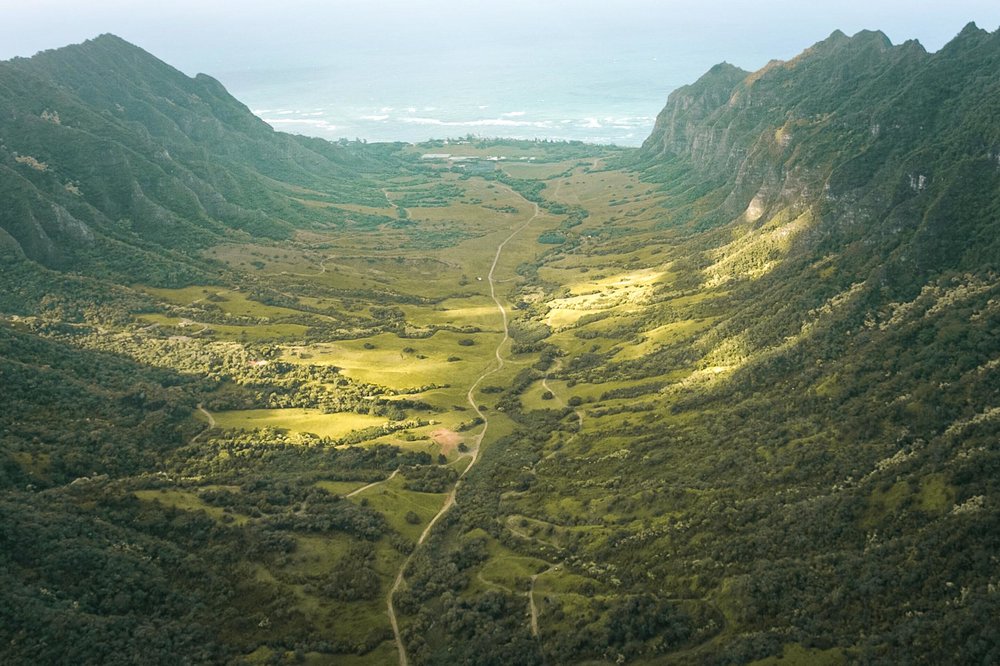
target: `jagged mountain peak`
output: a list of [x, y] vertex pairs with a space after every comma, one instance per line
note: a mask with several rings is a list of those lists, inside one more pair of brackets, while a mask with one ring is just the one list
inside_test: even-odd
[[873, 43], [887, 48], [893, 46], [892, 42], [888, 36], [883, 32], [879, 30], [861, 30], [851, 37], [851, 41], [857, 43]]
[[[39, 52], [30, 58], [15, 58], [22, 66], [31, 66], [39, 69], [46, 68], [54, 73], [65, 69], [69, 74], [86, 65], [92, 66], [99, 65], [108, 66], [113, 65], [117, 68], [152, 67], [158, 68], [161, 74], [169, 72], [181, 76], [185, 75], [142, 48], [112, 33], [104, 33], [85, 41]], [[154, 70], [143, 70], [147, 74], [151, 74]]]
[[[734, 147], [733, 138], [751, 136], [753, 126], [763, 135], [772, 135], [791, 118], [828, 118], [858, 114], [886, 118], [884, 108], [897, 105], [896, 118], [910, 118], [916, 111], [916, 99], [904, 104], [898, 96], [925, 97], [956, 94], [962, 87], [965, 74], [972, 71], [985, 81], [990, 79], [985, 70], [1000, 59], [1000, 31], [991, 34], [971, 24], [938, 53], [930, 54], [914, 39], [895, 46], [882, 31], [863, 30], [850, 37], [838, 30], [788, 62], [774, 61], [756, 72], [742, 77], [734, 75], [737, 70], [727, 70], [733, 77], [728, 80], [713, 69], [694, 84], [680, 88], [670, 98], [640, 153], [644, 159], [670, 154], [695, 156], [695, 163], [707, 169], [731, 169], [749, 147]], [[918, 128], [937, 116], [942, 100], [930, 101], [918, 115], [924, 120], [893, 121], [902, 128]], [[693, 104], [693, 93], [711, 90], [713, 103]]]
[[886, 34], [879, 30], [861, 30], [850, 36], [841, 30], [836, 28], [829, 36], [810, 47], [805, 52], [826, 51], [847, 46], [862, 46], [872, 44], [888, 48], [892, 46], [892, 42]]
[[749, 73], [741, 68], [726, 61], [723, 61], [710, 68], [706, 74], [701, 77], [703, 79], [710, 77], [728, 76], [735, 74], [741, 74], [745, 75]]
[[[857, 214], [850, 206], [865, 199], [865, 206], [880, 211], [911, 204], [908, 198], [934, 192], [962, 213], [961, 219], [980, 219], [988, 204], [972, 202], [996, 185], [1000, 141], [995, 118], [1000, 39], [971, 25], [941, 51], [930, 55], [914, 40], [895, 47], [882, 32], [863, 31], [850, 38], [838, 31], [789, 63], [773, 63], [735, 84], [728, 102], [712, 106], [692, 104], [686, 94], [672, 96], [639, 154], [644, 161], [665, 170], [672, 160], [696, 170], [701, 178], [726, 180], [717, 209], [699, 216], [700, 226], [725, 225], [752, 210], [751, 219], [766, 219], [767, 212], [812, 206], [825, 212], [843, 206], [837, 216]], [[974, 266], [982, 247], [945, 232], [953, 213], [928, 215], [909, 257], [920, 257], [920, 263], [904, 267], [908, 271]], [[961, 153], [967, 162], [951, 159]]]
[[975, 21], [971, 21], [966, 24], [956, 37], [956, 39], [963, 39], [972, 36], [982, 36], [990, 34], [985, 29], [979, 28]]
[[143, 50], [141, 48], [124, 39], [113, 33], [101, 33], [93, 38], [84, 41], [82, 45], [91, 45], [112, 46], [122, 48]]
[[796, 66], [804, 62], [834, 58], [852, 57], [870, 52], [882, 53], [894, 48], [893, 44], [887, 35], [881, 31], [875, 30], [862, 30], [849, 37], [840, 29], [833, 31], [830, 36], [808, 48], [798, 56], [789, 61], [789, 65]]
[[942, 53], [950, 53], [962, 50], [972, 49], [990, 40], [992, 36], [995, 39], [1000, 38], [1000, 29], [992, 33], [984, 29], [979, 28], [975, 22], [969, 22], [959, 33], [942, 48]]
[[685, 97], [694, 99], [709, 96], [716, 98], [710, 103], [716, 106], [726, 101], [734, 87], [746, 78], [751, 73], [725, 61], [714, 66], [691, 85], [680, 88], [675, 92], [678, 97]]

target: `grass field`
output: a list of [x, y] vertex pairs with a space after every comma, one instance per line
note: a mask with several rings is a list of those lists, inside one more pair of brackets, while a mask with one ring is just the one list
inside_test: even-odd
[[[222, 521], [223, 517], [227, 515], [223, 509], [209, 504], [200, 499], [195, 492], [163, 488], [156, 490], [141, 490], [134, 492], [137, 498], [144, 501], [156, 502], [179, 509], [187, 511], [198, 511], [203, 512], [218, 521]], [[237, 525], [246, 524], [248, 517], [233, 513], [228, 515], [232, 518], [232, 522]]]
[[[668, 236], [656, 229], [661, 213], [659, 194], [630, 173], [605, 171], [602, 159], [547, 159], [546, 147], [523, 145], [507, 149], [503, 169], [514, 178], [545, 180], [541, 196], [559, 205], [583, 207], [588, 214], [567, 225], [567, 216], [538, 209], [502, 182], [458, 176], [432, 164], [427, 173], [385, 184], [386, 207], [335, 205], [353, 214], [391, 217], [377, 229], [341, 227], [302, 229], [287, 243], [222, 244], [204, 253], [268, 289], [275, 306], [259, 302], [260, 294], [205, 286], [142, 290], [163, 304], [166, 313], [139, 316], [151, 335], [183, 337], [196, 347], [204, 338], [239, 342], [294, 365], [297, 378], [333, 365], [345, 378], [368, 385], [365, 396], [382, 401], [419, 400], [429, 408], [405, 412], [425, 423], [360, 442], [362, 446], [387, 443], [409, 452], [425, 452], [462, 472], [474, 459], [459, 448], [473, 446], [480, 431], [466, 394], [478, 383], [473, 399], [489, 420], [484, 449], [525, 427], [497, 408], [512, 397], [532, 419], [534, 410], [567, 410], [539, 447], [538, 461], [521, 469], [522, 477], [549, 483], [549, 493], [506, 492], [500, 504], [500, 536], [482, 533], [489, 556], [469, 571], [466, 596], [496, 590], [522, 598], [527, 616], [532, 578], [542, 636], [597, 622], [618, 593], [609, 572], [585, 571], [586, 549], [611, 548], [614, 531], [641, 518], [658, 530], [668, 518], [640, 509], [624, 510], [620, 503], [633, 501], [584, 486], [559, 490], [580, 472], [559, 469], [569, 455], [579, 464], [603, 467], [632, 454], [629, 425], [650, 415], [635, 409], [664, 398], [659, 389], [676, 390], [704, 367], [675, 367], [652, 379], [570, 374], [572, 360], [589, 356], [633, 363], [679, 342], [701, 341], [717, 320], [700, 315], [704, 305], [723, 291], [681, 291]], [[360, 645], [375, 637], [378, 647], [361, 656], [305, 653], [304, 663], [392, 664], [398, 657], [390, 634], [384, 596], [407, 559], [387, 535], [370, 544], [381, 590], [375, 599], [332, 603], [307, 582], [342, 564], [356, 537], [331, 534], [295, 534], [295, 550], [255, 569], [258, 578], [293, 595], [297, 612], [325, 631]], [[447, 494], [409, 491], [402, 473], [381, 482], [313, 480], [315, 486], [342, 497], [363, 489], [345, 500], [383, 515], [393, 539], [413, 544], [446, 503]], [[213, 411], [217, 431], [264, 428], [336, 439], [389, 422], [387, 418], [355, 413], [325, 414], [316, 408]], [[137, 492], [138, 498], [231, 520], [186, 488]], [[503, 324], [487, 280], [500, 243], [506, 241], [493, 270], [494, 291], [510, 321], [539, 336], [536, 346], [515, 356], [513, 341], [503, 342]], [[546, 384], [556, 396], [548, 400], [535, 365], [543, 348], [558, 353]], [[948, 490], [933, 480], [918, 492], [927, 504], [942, 504]], [[607, 235], [608, 225], [628, 225], [641, 242], [619, 243]], [[283, 658], [280, 652], [263, 647], [246, 660], [251, 663]], [[504, 393], [525, 371], [533, 372], [519, 396]], [[573, 548], [584, 559], [571, 571], [559, 557]], [[311, 199], [314, 193], [300, 192], [303, 203], [319, 211], [336, 204]], [[439, 152], [486, 155], [486, 149], [450, 146]], [[538, 242], [547, 230], [565, 235], [563, 245]], [[670, 317], [659, 319], [649, 314], [653, 303]], [[498, 346], [506, 365], [496, 373]], [[876, 511], [892, 499], [873, 498]], [[448, 538], [472, 539], [477, 532]]]
[[297, 310], [267, 305], [250, 299], [244, 294], [230, 290], [196, 286], [178, 289], [159, 289], [143, 286], [141, 290], [168, 303], [183, 306], [201, 303], [218, 307], [222, 312], [236, 316], [243, 316], [264, 319], [275, 319], [302, 314]]
[[268, 427], [295, 433], [310, 433], [315, 435], [334, 439], [342, 437], [353, 431], [388, 424], [388, 419], [363, 414], [343, 413], [327, 414], [315, 409], [286, 408], [288, 409], [266, 409], [223, 411], [213, 413], [218, 429], [248, 429]]
[[515, 178], [531, 180], [546, 180], [554, 178], [572, 169], [578, 163], [575, 161], [567, 161], [565, 162], [548, 163], [524, 162], [508, 162], [503, 165], [503, 171]]
[[543, 560], [533, 557], [514, 554], [497, 554], [485, 563], [480, 571], [481, 576], [487, 583], [491, 583], [502, 588], [523, 592], [527, 590], [531, 576], [547, 569], [549, 565]]
[[[370, 506], [385, 515], [391, 526], [409, 539], [415, 542], [431, 518], [439, 511], [445, 500], [445, 494], [427, 493], [417, 492], [405, 489], [405, 479], [399, 476], [393, 479], [354, 496], [350, 500], [357, 502], [365, 501]], [[406, 516], [410, 511], [417, 515], [418, 521], [412, 523], [406, 520]]]
[[[401, 338], [397, 335], [388, 333], [361, 339], [311, 345], [308, 350], [309, 358], [304, 360], [300, 356], [293, 356], [287, 348], [284, 359], [293, 362], [337, 366], [345, 375], [360, 381], [374, 383], [394, 389], [405, 389], [430, 385], [454, 385], [467, 388], [491, 361], [484, 351], [494, 349], [502, 336], [496, 333], [465, 334], [448, 331], [437, 331], [429, 338]], [[466, 340], [473, 340], [472, 346], [459, 343]]]
[[332, 494], [342, 496], [346, 495], [366, 485], [364, 482], [356, 481], [318, 481], [315, 485], [327, 491]]

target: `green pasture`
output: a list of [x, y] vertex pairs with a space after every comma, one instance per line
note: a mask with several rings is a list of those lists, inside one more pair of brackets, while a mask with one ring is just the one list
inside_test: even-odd
[[[285, 352], [284, 361], [337, 366], [346, 377], [399, 390], [434, 385], [450, 385], [461, 389], [461, 395], [493, 361], [493, 351], [503, 336], [497, 333], [484, 333], [468, 334], [441, 330], [426, 338], [402, 338], [392, 332], [359, 339], [313, 345], [309, 352], [311, 356], [306, 362]], [[474, 344], [467, 346], [458, 342], [471, 339]]]
[[[368, 506], [382, 513], [393, 529], [415, 542], [428, 523], [444, 504], [446, 493], [424, 493], [404, 489], [405, 479], [401, 474], [396, 477], [350, 498], [354, 502], [366, 502]], [[420, 520], [413, 524], [404, 518], [411, 510]]]
[[388, 424], [388, 419], [365, 414], [345, 413], [328, 414], [316, 409], [286, 408], [284, 409], [266, 409], [240, 410], [213, 412], [217, 427], [221, 429], [241, 429], [245, 430], [268, 427], [296, 433], [310, 433], [318, 436], [336, 439], [344, 436], [356, 430]]

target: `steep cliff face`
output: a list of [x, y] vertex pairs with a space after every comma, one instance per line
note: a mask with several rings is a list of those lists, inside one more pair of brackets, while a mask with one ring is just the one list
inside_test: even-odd
[[648, 158], [672, 155], [686, 155], [698, 161], [709, 161], [712, 155], [711, 147], [716, 145], [719, 138], [711, 120], [714, 115], [730, 101], [737, 87], [750, 73], [728, 63], [719, 63], [693, 84], [679, 88], [670, 95], [666, 106], [659, 114], [652, 134], [643, 144], [642, 153]]
[[864, 32], [851, 38], [838, 31], [789, 62], [773, 61], [757, 72], [747, 73], [725, 63], [718, 65], [694, 84], [675, 91], [659, 116], [653, 131], [640, 151], [644, 159], [686, 157], [706, 171], [732, 170], [746, 160], [753, 147], [762, 141], [782, 149], [792, 146], [797, 134], [794, 130], [817, 126], [834, 113], [846, 119], [872, 105], [888, 91], [874, 81], [900, 67], [919, 71], [928, 55], [915, 41], [894, 47], [881, 32]]
[[780, 215], [795, 219], [807, 209], [816, 223], [809, 228], [809, 252], [865, 241], [880, 243], [882, 257], [905, 245], [910, 248], [897, 258], [911, 271], [961, 269], [977, 264], [987, 251], [997, 253], [998, 245], [973, 233], [956, 234], [958, 223], [967, 231], [990, 224], [1000, 206], [1000, 77], [1000, 32], [990, 34], [970, 24], [940, 52], [929, 54], [913, 40], [894, 47], [881, 32], [861, 32], [851, 38], [837, 32], [789, 62], [775, 62], [743, 78], [735, 68], [720, 65], [694, 85], [675, 91], [641, 150], [639, 159], [652, 175], [668, 181], [681, 176], [715, 182], [720, 205], [700, 216], [701, 225], [719, 225], [734, 221], [762, 225]]

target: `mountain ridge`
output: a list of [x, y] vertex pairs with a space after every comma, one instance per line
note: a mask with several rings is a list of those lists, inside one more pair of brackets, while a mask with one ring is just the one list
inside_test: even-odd
[[[717, 179], [722, 203], [701, 220], [701, 224], [723, 224], [743, 214], [762, 224], [769, 208], [774, 212], [790, 207], [809, 207], [833, 229], [856, 212], [855, 201], [867, 199], [871, 217], [886, 220], [913, 203], [932, 215], [941, 196], [955, 198], [968, 182], [961, 170], [979, 170], [988, 183], [992, 157], [1000, 148], [1000, 133], [989, 119], [1000, 84], [979, 74], [1000, 61], [1000, 31], [991, 34], [971, 27], [935, 54], [928, 54], [911, 42], [889, 47], [880, 33], [861, 33], [853, 38], [832, 38], [832, 46], [811, 50], [787, 63], [774, 63], [734, 84], [726, 104], [714, 104], [708, 116], [694, 117], [684, 109], [687, 102], [675, 97], [660, 115], [656, 128], [639, 152], [640, 163], [670, 175], [672, 159], [706, 180]], [[977, 243], [948, 249], [953, 268], [961, 268], [961, 252], [979, 252]], [[962, 218], [988, 218], [990, 205], [980, 210], [964, 210]], [[935, 155], [949, 156], [936, 168]], [[714, 102], [726, 95], [716, 89]]]
[[377, 202], [381, 193], [358, 172], [383, 170], [393, 148], [367, 149], [360, 145], [320, 146], [312, 140], [275, 132], [208, 75], [189, 77], [115, 35], [105, 35], [85, 43], [0, 63], [0, 156], [9, 176], [8, 200], [17, 204], [0, 217], [0, 225], [27, 257], [53, 267], [93, 265], [101, 252], [114, 253], [116, 243], [173, 250], [202, 246], [234, 232], [283, 238], [317, 218], [291, 196], [288, 185], [330, 193], [345, 201]]

